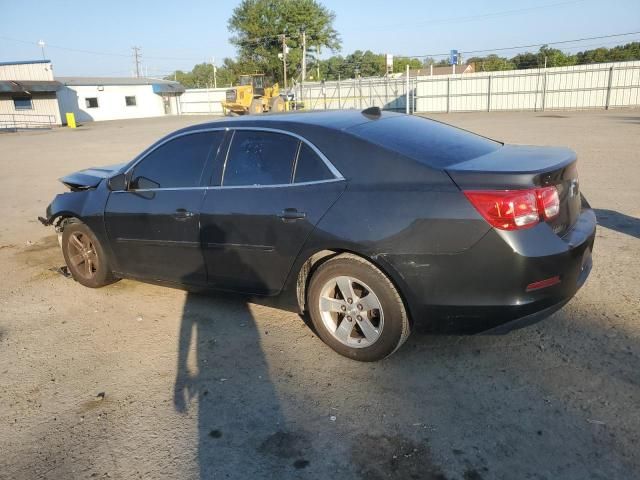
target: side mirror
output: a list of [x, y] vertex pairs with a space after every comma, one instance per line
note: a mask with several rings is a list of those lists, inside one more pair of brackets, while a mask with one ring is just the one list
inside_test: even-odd
[[113, 176], [107, 180], [107, 185], [110, 191], [121, 191], [126, 190], [126, 177], [124, 173]]
[[131, 189], [136, 190], [140, 189], [145, 190], [150, 190], [159, 188], [160, 184], [146, 177], [142, 176], [139, 176], [132, 180], [130, 187]]

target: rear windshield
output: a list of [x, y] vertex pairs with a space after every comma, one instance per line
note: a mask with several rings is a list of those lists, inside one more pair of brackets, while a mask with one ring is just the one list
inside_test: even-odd
[[435, 121], [416, 116], [394, 116], [364, 123], [348, 129], [348, 132], [370, 142], [395, 151], [434, 168], [445, 168], [451, 165], [487, 154], [500, 148], [502, 144], [484, 137]]

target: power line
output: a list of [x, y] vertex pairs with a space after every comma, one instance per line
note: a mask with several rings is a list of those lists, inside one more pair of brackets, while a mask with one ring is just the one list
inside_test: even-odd
[[[556, 45], [580, 42], [601, 39], [619, 37], [640, 34], [640, 30], [635, 32], [631, 32], [598, 36], [590, 37], [586, 37], [578, 39], [558, 41], [554, 42], [548, 42], [526, 45], [479, 50], [460, 51], [466, 55], [491, 52], [504, 51], [528, 48], [539, 47], [547, 45]], [[449, 56], [450, 52], [444, 53], [420, 55], [397, 55], [396, 58], [424, 58]]]
[[[460, 23], [486, 19], [491, 18], [509, 16], [536, 10], [554, 8], [578, 3], [582, 3], [586, 0], [573, 0], [522, 8], [495, 12], [483, 14], [464, 16], [427, 20], [420, 20], [416, 22], [411, 22], [411, 25], [429, 25], [429, 26], [441, 24]], [[393, 28], [405, 28], [409, 25], [406, 23], [384, 25], [380, 26], [366, 27], [367, 31], [386, 30]], [[364, 28], [355, 30], [365, 30]]]
[[[47, 44], [47, 48], [51, 48], [78, 53], [103, 56], [130, 57], [130, 54], [119, 53], [80, 49], [51, 44]], [[146, 56], [147, 59], [164, 60], [175, 60], [179, 61], [183, 60], [194, 61], [202, 60], [191, 57], [175, 57], [153, 56]], [[37, 42], [30, 41], [4, 36], [0, 36], [0, 39], [2, 39], [19, 43], [38, 46]]]

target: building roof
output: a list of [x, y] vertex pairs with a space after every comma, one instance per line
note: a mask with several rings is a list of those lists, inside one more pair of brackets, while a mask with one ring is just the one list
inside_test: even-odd
[[11, 80], [0, 81], [0, 93], [33, 93], [35, 92], [44, 93], [56, 92], [62, 85], [56, 81], [49, 81], [21, 80], [17, 81]]
[[49, 63], [52, 61], [44, 59], [46, 60], [34, 60], [14, 61], [0, 62], [0, 66], [20, 65], [29, 64], [36, 64]]
[[108, 85], [156, 85], [160, 84], [173, 85], [180, 85], [179, 82], [169, 80], [141, 77], [56, 77], [56, 80], [67, 86], [85, 86]]

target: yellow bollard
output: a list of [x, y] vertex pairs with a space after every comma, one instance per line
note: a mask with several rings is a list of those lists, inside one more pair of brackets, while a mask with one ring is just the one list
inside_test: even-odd
[[66, 115], [67, 126], [70, 128], [76, 128], [76, 124], [75, 117], [74, 113], [70, 112], [67, 112]]

